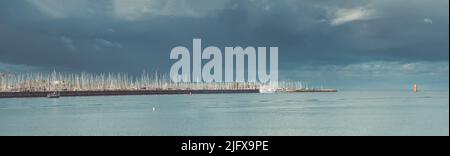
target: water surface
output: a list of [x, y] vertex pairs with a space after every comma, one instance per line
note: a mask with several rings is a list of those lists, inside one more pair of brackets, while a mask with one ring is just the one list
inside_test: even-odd
[[148, 96], [76, 97], [63, 97], [59, 99], [37, 98], [9, 99], [0, 99], [0, 135], [155, 135], [159, 136], [172, 135], [273, 135], [445, 135], [449, 136], [449, 92], [430, 92], [413, 93], [406, 91], [391, 91], [387, 92], [369, 91], [365, 92], [351, 91], [344, 91], [336, 93], [299, 93], [277, 94], [233, 94], [199, 95], [188, 96], [184, 95]]

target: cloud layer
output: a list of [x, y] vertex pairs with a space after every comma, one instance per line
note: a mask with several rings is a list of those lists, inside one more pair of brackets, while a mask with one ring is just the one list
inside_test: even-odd
[[334, 26], [338, 26], [347, 23], [355, 21], [371, 20], [370, 19], [374, 18], [375, 14], [374, 11], [365, 9], [366, 8], [357, 8], [355, 9], [338, 9], [334, 14], [330, 22], [331, 25]]
[[[280, 50], [280, 70], [295, 72], [300, 67], [312, 67], [310, 71], [319, 70], [329, 66], [348, 67], [375, 62], [413, 64], [421, 62], [436, 63], [448, 62], [448, 26], [448, 0], [428, 0], [351, 0], [347, 1], [323, 0], [218, 0], [214, 1], [204, 0], [33, 0], [23, 1], [0, 1], [0, 63], [14, 65], [23, 65], [48, 69], [58, 68], [76, 71], [107, 72], [122, 72], [139, 73], [143, 70], [157, 70], [167, 72], [172, 62], [168, 58], [170, 49], [179, 45], [191, 47], [193, 38], [202, 38], [205, 46], [278, 46]], [[289, 78], [298, 78], [307, 77], [296, 74]], [[434, 66], [426, 66], [431, 70]], [[369, 77], [374, 76], [363, 74]]]

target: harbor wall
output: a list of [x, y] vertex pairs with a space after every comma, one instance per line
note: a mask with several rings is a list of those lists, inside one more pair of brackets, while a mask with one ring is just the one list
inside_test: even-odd
[[[61, 97], [80, 96], [108, 96], [131, 95], [165, 95], [188, 94], [226, 94], [249, 93], [259, 93], [259, 89], [246, 89], [244, 90], [131, 90], [133, 91], [126, 90], [120, 91], [122, 90], [114, 91], [63, 91], [59, 92]], [[16, 98], [37, 97], [46, 97], [50, 92], [0, 92], [0, 98]]]

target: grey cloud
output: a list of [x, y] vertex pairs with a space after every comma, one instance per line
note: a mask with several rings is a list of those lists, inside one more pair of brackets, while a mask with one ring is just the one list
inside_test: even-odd
[[99, 47], [100, 46], [106, 47], [109, 48], [123, 48], [122, 44], [121, 44], [117, 42], [109, 41], [105, 39], [100, 38], [96, 38], [98, 39], [95, 39], [95, 46]]
[[432, 19], [428, 18], [424, 18], [424, 23], [430, 24], [434, 24], [433, 23]]
[[73, 39], [70, 38], [65, 36], [61, 36], [61, 41], [65, 44], [68, 49], [73, 51], [74, 50], [75, 50], [74, 42]]
[[379, 61], [368, 62], [345, 65], [329, 65], [317, 67], [315, 66], [304, 66], [281, 71], [280, 74], [284, 80], [302, 80], [316, 85], [323, 84], [334, 87], [350, 89], [353, 88], [374, 88], [405, 89], [410, 89], [409, 87], [415, 83], [423, 85], [424, 88], [433, 89], [448, 89], [449, 75], [449, 62], [401, 62]]
[[347, 23], [355, 21], [360, 21], [367, 20], [371, 19], [375, 17], [375, 11], [360, 7], [361, 8], [343, 9], [339, 9], [333, 13], [333, 14], [330, 20], [330, 24], [333, 26], [338, 26]]
[[124, 20], [138, 21], [143, 20], [150, 19], [155, 16], [172, 16], [195, 17], [201, 17], [207, 15], [213, 11], [218, 9], [222, 9], [229, 0], [217, 0], [213, 1], [207, 0], [79, 0], [75, 1], [71, 0], [27, 0], [29, 4], [35, 7], [40, 12], [50, 18], [56, 19], [69, 18], [89, 18], [101, 16]]
[[38, 67], [31, 66], [19, 64], [11, 64], [0, 62], [0, 76], [2, 73], [19, 72], [34, 72], [42, 70]]
[[299, 67], [310, 67], [312, 71], [331, 66], [347, 66], [377, 61], [406, 63], [423, 62], [448, 62], [448, 26], [448, 0], [350, 0], [346, 1], [324, 0], [201, 0], [166, 1], [159, 0], [28, 0], [26, 1], [0, 1], [0, 61], [11, 64], [23, 64], [51, 69], [56, 66], [78, 71], [109, 72], [124, 72], [139, 73], [143, 70], [154, 70], [167, 71], [172, 62], [168, 58], [170, 50], [176, 46], [185, 46], [191, 48], [193, 38], [203, 38], [203, 47], [210, 46], [224, 47], [229, 46], [278, 46], [280, 50], [280, 70], [290, 70]]

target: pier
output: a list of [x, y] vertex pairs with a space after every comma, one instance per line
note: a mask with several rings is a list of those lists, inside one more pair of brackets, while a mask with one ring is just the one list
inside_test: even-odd
[[338, 90], [336, 89], [302, 89], [298, 90], [295, 90], [283, 91], [288, 93], [292, 92], [291, 93], [293, 92], [294, 93], [319, 93], [317, 92], [329, 93], [338, 92]]
[[[201, 94], [226, 94], [249, 93], [259, 93], [259, 90], [255, 89], [246, 89], [242, 90], [128, 90], [106, 91], [63, 91], [59, 92], [61, 97], [85, 96], [111, 96], [132, 95], [181, 95], [186, 94], [184, 95]], [[46, 97], [50, 92], [0, 92], [0, 98], [16, 98], [37, 97]]]

